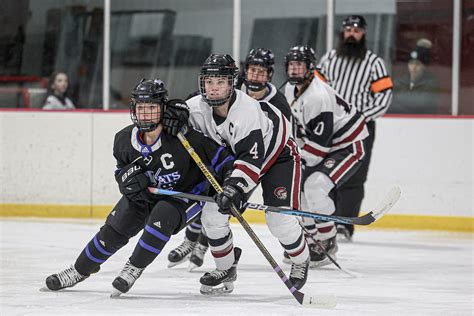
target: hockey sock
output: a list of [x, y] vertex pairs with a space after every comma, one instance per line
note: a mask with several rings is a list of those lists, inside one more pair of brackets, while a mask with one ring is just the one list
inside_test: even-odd
[[280, 242], [280, 243], [283, 247], [293, 263], [300, 264], [306, 261], [309, 255], [309, 252], [307, 244], [303, 234], [302, 232], [299, 237], [294, 243], [287, 245], [284, 244]]
[[207, 235], [206, 235], [204, 230], [202, 230], [200, 235], [199, 236], [198, 242], [202, 245], [208, 247], [209, 245], [209, 243]]
[[86, 246], [77, 259], [75, 265], [76, 270], [83, 275], [89, 275], [99, 270], [100, 265], [104, 262], [118, 250], [128, 243], [128, 238], [120, 234], [107, 224], [106, 223]]
[[181, 218], [180, 212], [176, 208], [176, 206], [164, 201], [162, 201], [152, 210], [144, 229], [143, 233], [138, 242], [130, 259], [131, 264], [138, 268], [144, 268], [150, 264], [162, 250], [175, 230], [180, 226]]
[[306, 240], [308, 244], [314, 244], [314, 238], [315, 240], [318, 232], [315, 220], [310, 218], [305, 218], [302, 220], [302, 224], [304, 229], [304, 233]]
[[317, 236], [317, 240], [321, 240], [321, 241], [329, 239], [335, 236], [337, 232], [336, 226], [335, 226], [334, 222], [323, 222], [325, 223], [320, 223], [316, 224], [316, 225], [318, 232]]
[[235, 258], [233, 248], [233, 241], [232, 232], [229, 232], [225, 237], [218, 239], [213, 239], [209, 238], [209, 242], [211, 253], [213, 256], [218, 270], [225, 270], [230, 268], [234, 262]]
[[193, 242], [196, 242], [202, 230], [202, 224], [200, 218], [198, 219], [187, 226], [185, 233], [187, 239]]

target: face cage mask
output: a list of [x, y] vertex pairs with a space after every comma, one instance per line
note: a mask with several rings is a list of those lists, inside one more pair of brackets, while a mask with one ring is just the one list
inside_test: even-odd
[[[224, 105], [231, 97], [235, 89], [235, 84], [237, 76], [235, 75], [200, 75], [199, 78], [199, 87], [200, 93], [203, 99], [208, 105], [212, 107], [216, 107]], [[207, 96], [205, 86], [205, 79], [208, 77], [226, 77], [228, 81], [228, 83], [230, 87], [229, 91], [226, 97], [219, 99], [211, 99], [207, 98]]]
[[263, 82], [251, 81], [247, 79], [248, 77], [248, 65], [247, 68], [245, 71], [245, 76], [243, 81], [248, 90], [255, 92], [260, 91], [266, 88], [268, 82], [270, 82], [272, 77], [273, 71], [267, 68], [267, 72], [268, 80], [265, 82]]
[[[302, 77], [290, 77], [288, 74], [288, 70], [289, 60], [286, 64], [287, 81], [291, 84], [295, 85], [299, 84], [303, 84], [306, 79], [310, 78], [312, 71], [313, 67], [312, 67], [311, 63], [310, 63], [306, 61], [305, 62], [307, 69], [307, 70], [304, 76]], [[305, 61], [303, 60], [299, 60], [293, 59], [289, 61]]]
[[[149, 101], [149, 103], [155, 103], [159, 104], [160, 108], [160, 114], [156, 113], [156, 121], [158, 122], [148, 121], [142, 121], [138, 119], [137, 111], [136, 110], [136, 106], [140, 103], [146, 103], [144, 102], [139, 102], [139, 103], [133, 100], [132, 101], [130, 107], [130, 113], [131, 119], [135, 126], [138, 127], [140, 131], [145, 132], [150, 132], [155, 130], [158, 126], [160, 124], [162, 113], [164, 113], [164, 108], [163, 104], [164, 100], [156, 101], [157, 100], [152, 101]], [[153, 115], [151, 119], [154, 119]], [[150, 114], [152, 114], [151, 112], [150, 110]]]

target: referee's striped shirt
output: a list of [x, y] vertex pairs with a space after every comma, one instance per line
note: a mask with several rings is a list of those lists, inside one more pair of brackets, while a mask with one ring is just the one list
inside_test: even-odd
[[393, 84], [382, 59], [367, 49], [364, 60], [337, 56], [336, 50], [331, 50], [322, 57], [319, 67], [331, 86], [341, 95], [343, 99], [353, 105], [366, 117], [366, 121], [371, 121], [383, 115], [391, 104]]

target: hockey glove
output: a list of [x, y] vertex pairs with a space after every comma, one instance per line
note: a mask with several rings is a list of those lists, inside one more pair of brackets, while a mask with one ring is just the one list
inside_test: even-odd
[[240, 212], [240, 208], [241, 208], [245, 200], [245, 194], [241, 186], [245, 185], [238, 181], [231, 181], [235, 179], [231, 178], [224, 183], [222, 192], [216, 195], [215, 200], [219, 207], [219, 211], [223, 214], [231, 214], [231, 209], [232, 203]]
[[148, 176], [145, 172], [145, 169], [137, 163], [133, 163], [124, 167], [116, 176], [116, 180], [118, 183], [119, 189], [122, 194], [130, 200], [138, 202], [138, 201], [153, 202], [152, 196], [148, 192], [147, 188], [152, 184]]
[[184, 135], [187, 131], [189, 127], [189, 108], [185, 101], [177, 99], [167, 101], [166, 108], [162, 121], [162, 124], [165, 131], [172, 136], [176, 136], [180, 131]]

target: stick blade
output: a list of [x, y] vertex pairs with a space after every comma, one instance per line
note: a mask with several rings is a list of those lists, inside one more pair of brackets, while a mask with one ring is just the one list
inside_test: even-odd
[[304, 295], [302, 303], [303, 306], [308, 307], [318, 308], [331, 309], [335, 308], [337, 304], [337, 300], [335, 296], [333, 295], [316, 295], [314, 296]]
[[389, 192], [383, 201], [381, 201], [372, 216], [377, 220], [390, 210], [397, 202], [399, 199], [401, 195], [401, 191], [400, 187], [396, 186], [394, 186]]

